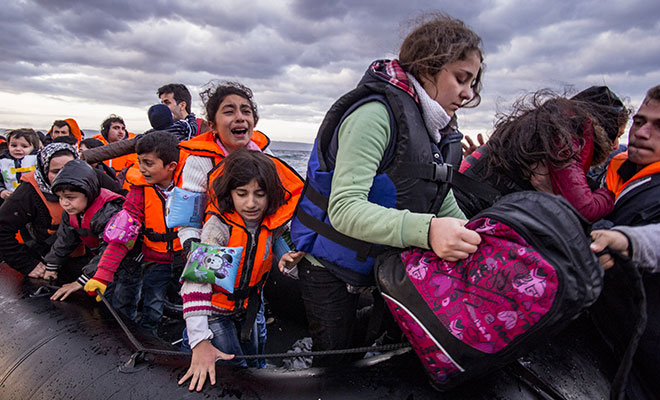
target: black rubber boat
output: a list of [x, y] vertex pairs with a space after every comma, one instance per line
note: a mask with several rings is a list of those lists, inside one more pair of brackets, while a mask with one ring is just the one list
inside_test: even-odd
[[[53, 302], [46, 296], [33, 296], [45, 282], [40, 280], [26, 279], [8, 267], [0, 264], [0, 399], [180, 399], [197, 398], [256, 399], [386, 399], [604, 399], [609, 397], [609, 377], [614, 368], [612, 362], [598, 355], [606, 353], [594, 333], [579, 321], [544, 346], [513, 365], [449, 393], [439, 393], [432, 388], [412, 351], [398, 350], [367, 359], [333, 370], [312, 368], [294, 371], [277, 368], [255, 370], [218, 366], [216, 386], [207, 385], [201, 393], [189, 392], [186, 386], [179, 387], [176, 382], [188, 367], [189, 357], [148, 354], [132, 365], [131, 361], [136, 349], [104, 305], [94, 303], [82, 292], [63, 302]], [[297, 321], [287, 326], [287, 319], [278, 316], [274, 324], [269, 325], [269, 352], [277, 352], [288, 347], [305, 333]], [[142, 334], [134, 327], [130, 329], [145, 347], [166, 350], [179, 350], [163, 340]], [[269, 364], [278, 365], [280, 360], [269, 360]]]

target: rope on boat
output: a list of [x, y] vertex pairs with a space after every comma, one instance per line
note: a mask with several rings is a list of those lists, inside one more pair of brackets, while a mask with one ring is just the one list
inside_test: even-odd
[[[350, 354], [359, 353], [391, 351], [411, 347], [409, 343], [403, 343], [382, 345], [378, 346], [367, 346], [355, 348], [319, 351], [278, 353], [251, 355], [235, 355], [234, 359], [243, 359], [248, 360], [270, 358], [286, 358], [301, 357], [320, 356]], [[136, 353], [143, 354], [151, 354], [169, 356], [192, 357], [191, 353], [182, 351], [147, 348], [142, 345], [132, 333], [102, 293], [97, 288], [96, 292], [128, 338], [131, 343], [136, 349]], [[130, 359], [134, 360], [135, 354]]]
[[[132, 333], [99, 289], [95, 290], [100, 298], [136, 350], [125, 364], [119, 368], [121, 372], [128, 373], [137, 372], [146, 366], [138, 367], [135, 364], [142, 360], [145, 354], [184, 357], [191, 357], [192, 353], [180, 351], [145, 348]], [[243, 359], [247, 360], [254, 359], [305, 357], [350, 354], [358, 353], [390, 351], [407, 348], [411, 349], [411, 344], [403, 343], [345, 349], [319, 351], [278, 353], [254, 355], [235, 355], [234, 359]], [[518, 359], [503, 370], [509, 374], [519, 379], [543, 399], [550, 400], [566, 400], [566, 398], [544, 379]], [[60, 289], [52, 285], [46, 285], [41, 287], [29, 297], [40, 297], [49, 295], [48, 290]]]

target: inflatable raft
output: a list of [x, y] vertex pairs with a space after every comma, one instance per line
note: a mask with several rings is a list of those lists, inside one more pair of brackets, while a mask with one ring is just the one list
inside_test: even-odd
[[[181, 355], [136, 354], [136, 348], [107, 309], [80, 291], [62, 303], [49, 300], [44, 280], [27, 279], [4, 265], [0, 267], [0, 399], [209, 399], [373, 399], [599, 399], [609, 397], [609, 377], [614, 368], [611, 362], [598, 356], [605, 353], [594, 336], [579, 322], [544, 346], [513, 365], [449, 393], [439, 393], [432, 388], [413, 352], [406, 349], [392, 351], [332, 370], [314, 368], [292, 371], [277, 367], [258, 370], [244, 369], [218, 365], [216, 386], [206, 384], [202, 393], [191, 392], [176, 383], [188, 368], [189, 358]], [[304, 330], [295, 320], [288, 326], [285, 318], [276, 317], [277, 324], [269, 325], [269, 353], [288, 346], [304, 334]], [[137, 328], [129, 325], [130, 330], [145, 347], [169, 351], [179, 350], [167, 342], [141, 333]]]

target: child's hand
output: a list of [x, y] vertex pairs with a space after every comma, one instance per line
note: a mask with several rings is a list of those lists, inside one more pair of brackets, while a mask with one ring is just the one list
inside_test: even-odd
[[96, 296], [96, 301], [99, 302], [101, 301], [101, 297], [96, 292], [97, 289], [100, 290], [101, 294], [104, 294], [107, 288], [107, 283], [95, 278], [92, 278], [85, 284], [84, 289], [88, 295], [92, 296]]
[[306, 254], [305, 252], [301, 251], [291, 251], [284, 254], [281, 258], [278, 263], [278, 267], [280, 271], [284, 273], [285, 268], [290, 269], [298, 263]]
[[8, 198], [12, 193], [12, 192], [8, 190], [4, 190], [0, 192], [0, 198], [4, 199], [3, 200]]
[[52, 295], [50, 299], [53, 300], [58, 300], [62, 301], [66, 299], [69, 295], [83, 288], [81, 284], [76, 281], [66, 284], [65, 284]]
[[463, 157], [466, 157], [471, 154], [481, 146], [485, 145], [485, 140], [482, 133], [478, 133], [477, 138], [478, 144], [475, 144], [469, 136], [465, 136], [465, 138], [466, 142], [463, 142], [462, 145], [463, 153]]
[[211, 385], [215, 385], [215, 362], [220, 359], [227, 360], [234, 358], [234, 355], [229, 355], [222, 352], [212, 345], [209, 340], [204, 340], [196, 345], [192, 351], [193, 353], [190, 367], [184, 376], [178, 382], [179, 386], [191, 377], [189, 390], [201, 391], [206, 379], [207, 374], [208, 374]]
[[33, 278], [43, 278], [43, 276], [46, 270], [46, 266], [42, 263], [40, 262], [28, 275], [28, 277]]
[[48, 280], [56, 280], [58, 277], [58, 272], [56, 271], [52, 271], [46, 270], [44, 273], [43, 278], [41, 279]]
[[477, 250], [477, 245], [481, 243], [481, 238], [479, 234], [464, 227], [467, 221], [450, 217], [436, 218], [434, 217], [431, 221], [429, 232], [429, 243], [431, 248], [437, 256], [451, 262], [466, 258]]

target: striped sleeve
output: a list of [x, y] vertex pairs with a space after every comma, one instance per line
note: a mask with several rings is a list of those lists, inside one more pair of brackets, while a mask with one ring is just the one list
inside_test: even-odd
[[181, 294], [183, 302], [183, 312], [184, 320], [190, 316], [197, 316], [204, 315], [208, 316], [213, 314], [214, 309], [211, 302], [212, 296], [212, 284], [184, 281], [181, 290]]

